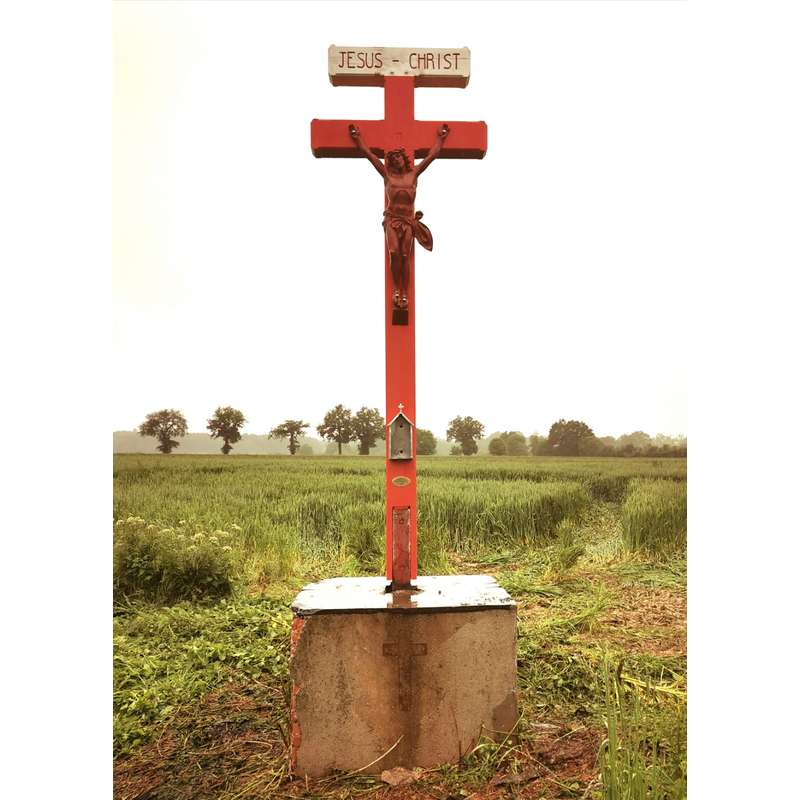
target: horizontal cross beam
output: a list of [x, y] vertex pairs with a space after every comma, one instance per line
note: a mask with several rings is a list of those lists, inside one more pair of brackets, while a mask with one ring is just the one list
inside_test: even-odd
[[[311, 123], [311, 146], [313, 155], [319, 158], [354, 158], [363, 157], [349, 133], [348, 125], [353, 124], [358, 126], [365, 142], [378, 157], [383, 159], [392, 126], [384, 120], [326, 120], [314, 119]], [[481, 159], [486, 155], [488, 137], [487, 124], [481, 122], [448, 122], [449, 132], [438, 158]], [[408, 123], [410, 129], [405, 139], [409, 152], [413, 145], [414, 158], [424, 158], [435, 141], [441, 122], [415, 120]], [[388, 148], [392, 149], [394, 145], [389, 143]]]

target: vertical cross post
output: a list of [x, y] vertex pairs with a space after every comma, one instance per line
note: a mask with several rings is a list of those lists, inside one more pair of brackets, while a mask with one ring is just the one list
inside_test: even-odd
[[[396, 415], [402, 413], [412, 424], [416, 424], [414, 247], [409, 258], [407, 324], [394, 324], [393, 284], [388, 251], [384, 247], [385, 284], [386, 422], [386, 529], [387, 577], [393, 588], [407, 588], [417, 576], [416, 530], [417, 526], [416, 455], [415, 428], [410, 429], [410, 451], [405, 459], [394, 459], [390, 450], [390, 425]], [[401, 148], [413, 154], [414, 77], [386, 77], [384, 85], [384, 117], [387, 130], [384, 146], [387, 152]]]
[[[400, 311], [397, 305], [388, 249], [384, 243], [386, 375], [386, 573], [393, 590], [409, 587], [417, 576], [416, 407], [415, 360], [415, 310], [414, 249], [412, 245], [408, 263], [407, 306]], [[311, 150], [316, 157], [361, 157], [365, 154], [359, 150], [349, 132], [350, 126], [356, 126], [369, 150], [379, 158], [402, 147], [411, 159], [425, 157], [433, 147], [442, 122], [420, 121], [414, 119], [414, 86], [466, 86], [469, 72], [451, 76], [428, 73], [419, 65], [424, 61], [428, 69], [444, 71], [459, 63], [455, 52], [447, 59], [432, 52], [423, 59], [418, 52], [385, 49], [383, 63], [405, 58], [409, 69], [398, 75], [399, 70], [354, 74], [329, 73], [334, 85], [384, 86], [384, 120], [311, 120]], [[448, 122], [449, 133], [441, 146], [438, 158], [482, 158], [486, 153], [487, 129], [485, 122]], [[353, 52], [331, 47], [328, 60], [345, 71], [351, 53], [353, 63], [359, 63]], [[393, 434], [405, 426], [402, 448], [392, 446]], [[371, 48], [370, 52], [381, 53], [381, 48]]]

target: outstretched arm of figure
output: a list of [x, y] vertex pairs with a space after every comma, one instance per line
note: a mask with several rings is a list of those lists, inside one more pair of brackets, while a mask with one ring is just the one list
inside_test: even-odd
[[378, 157], [374, 155], [364, 142], [357, 126], [350, 124], [349, 129], [350, 136], [355, 142], [358, 148], [381, 175], [382, 177], [386, 178], [385, 167]]
[[446, 123], [441, 126], [437, 132], [437, 136], [436, 141], [426, 157], [415, 168], [415, 174], [418, 176], [429, 166], [431, 162], [437, 158], [441, 151], [444, 140], [449, 133], [449, 128]]

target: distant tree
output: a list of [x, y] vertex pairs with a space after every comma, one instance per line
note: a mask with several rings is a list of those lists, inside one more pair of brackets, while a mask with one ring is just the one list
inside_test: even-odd
[[322, 423], [317, 428], [318, 433], [325, 439], [334, 442], [338, 445], [338, 454], [342, 455], [342, 445], [346, 444], [354, 440], [355, 436], [352, 412], [340, 404], [327, 412]]
[[535, 456], [544, 454], [547, 448], [547, 438], [535, 433], [528, 438], [528, 448], [530, 455]]
[[506, 454], [510, 456], [521, 456], [528, 455], [528, 450], [525, 438], [522, 433], [515, 431], [504, 432], [501, 436], [505, 444], [506, 450]]
[[464, 455], [472, 455], [476, 453], [478, 449], [476, 439], [481, 438], [484, 432], [484, 426], [478, 421], [469, 416], [465, 417], [459, 416], [450, 421], [446, 436], [447, 441], [455, 440], [460, 445]]
[[547, 443], [548, 450], [552, 455], [575, 456], [585, 453], [587, 443], [595, 438], [592, 430], [584, 422], [575, 420], [566, 421], [561, 419], [551, 425]]
[[241, 439], [240, 428], [245, 424], [246, 420], [242, 412], [231, 406], [217, 408], [212, 418], [207, 421], [207, 427], [212, 438], [221, 438], [224, 443], [221, 449], [222, 453], [227, 455], [232, 449], [232, 445]]
[[460, 456], [464, 455], [463, 449], [462, 449], [461, 445], [455, 444], [450, 448], [450, 456]]
[[288, 448], [290, 455], [294, 455], [299, 448], [299, 444], [298, 439], [304, 435], [304, 430], [309, 427], [309, 423], [306, 423], [299, 420], [292, 420], [288, 419], [271, 430], [268, 434], [269, 438], [282, 439], [288, 439]]
[[617, 441], [619, 447], [625, 452], [644, 451], [652, 444], [652, 439], [648, 434], [642, 431], [635, 431], [635, 432], [621, 435]]
[[503, 456], [507, 454], [506, 442], [501, 435], [490, 440], [488, 448], [490, 455], [499, 456]]
[[307, 443], [300, 446], [299, 451], [299, 455], [304, 456], [313, 456], [314, 452], [313, 447]]
[[367, 455], [378, 439], [385, 440], [385, 420], [377, 408], [362, 407], [352, 418], [353, 441], [359, 441], [359, 455]]
[[188, 430], [186, 419], [181, 412], [173, 409], [164, 409], [147, 415], [144, 422], [139, 426], [138, 431], [141, 436], [153, 436], [160, 442], [156, 449], [165, 454], [170, 454], [174, 448], [179, 447], [179, 442], [171, 437], [182, 437], [186, 435]]
[[437, 445], [436, 439], [431, 431], [424, 429], [417, 429], [416, 436], [416, 455], [434, 455], [436, 451]]

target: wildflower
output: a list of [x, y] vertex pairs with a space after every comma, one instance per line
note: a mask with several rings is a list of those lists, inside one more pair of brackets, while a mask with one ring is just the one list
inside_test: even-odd
[[196, 541], [204, 538], [204, 534], [201, 532], [196, 532], [191, 538]]
[[186, 521], [182, 519], [183, 520], [179, 520], [178, 524], [181, 525], [185, 525], [186, 523]]
[[214, 537], [213, 535], [209, 537], [209, 541], [216, 544], [220, 541], [219, 540], [215, 535]]
[[231, 546], [226, 545], [222, 547], [222, 550], [226, 552], [230, 552], [232, 550]]
[[129, 516], [126, 521], [127, 523], [132, 524], [136, 522], [136, 518], [132, 516]]
[[237, 532], [241, 532], [242, 528], [235, 524], [230, 525], [231, 529]]
[[188, 548], [189, 553], [190, 552], [198, 550], [196, 549], [198, 548], [194, 545], [190, 545]]

